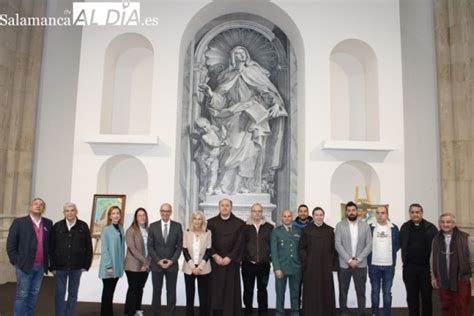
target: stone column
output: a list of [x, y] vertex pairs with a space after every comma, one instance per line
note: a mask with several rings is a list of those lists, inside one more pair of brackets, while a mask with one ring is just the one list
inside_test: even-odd
[[457, 225], [471, 234], [474, 235], [474, 214], [472, 210], [474, 206], [474, 53], [474, 2], [470, 0], [435, 0], [436, 49], [437, 53], [438, 79], [438, 94], [440, 118], [440, 128], [442, 175], [443, 210], [453, 212], [457, 218]]
[[[8, 228], [15, 217], [26, 214], [31, 196], [32, 171], [39, 86], [40, 68], [42, 59], [44, 27], [34, 26], [2, 26], [0, 30], [0, 90], [0, 248], [4, 251], [0, 251], [0, 284], [9, 281], [15, 280], [14, 271], [9, 263], [4, 249]], [[6, 0], [0, 0], [0, 12], [13, 16], [17, 13], [21, 16], [34, 16], [41, 17], [45, 16], [46, 0], [24, 0], [20, 1]]]

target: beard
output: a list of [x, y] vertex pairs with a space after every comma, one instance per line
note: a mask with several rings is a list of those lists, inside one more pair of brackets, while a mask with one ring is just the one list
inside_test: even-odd
[[347, 215], [347, 217], [350, 221], [354, 221], [357, 220], [357, 215]]

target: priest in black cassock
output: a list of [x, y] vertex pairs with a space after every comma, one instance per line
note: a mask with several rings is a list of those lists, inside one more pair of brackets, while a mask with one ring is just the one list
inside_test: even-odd
[[211, 316], [237, 316], [241, 314], [241, 294], [240, 271], [240, 264], [242, 253], [242, 229], [244, 225], [243, 221], [232, 214], [232, 201], [229, 199], [222, 199], [219, 203], [219, 214], [208, 221], [208, 228], [212, 233], [212, 253], [210, 283], [211, 287], [210, 291], [211, 297], [210, 296]]
[[313, 217], [314, 223], [307, 225], [302, 231], [299, 247], [300, 253], [300, 257], [303, 267], [303, 288], [302, 311], [302, 316], [328, 316], [336, 314], [335, 295], [334, 289], [333, 274], [338, 268], [338, 257], [335, 248], [335, 237], [333, 228], [324, 223], [324, 218], [325, 214], [323, 208], [317, 207], [313, 210]]

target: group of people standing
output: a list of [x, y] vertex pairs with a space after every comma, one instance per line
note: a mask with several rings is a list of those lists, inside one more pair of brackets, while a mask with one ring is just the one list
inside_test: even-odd
[[[102, 230], [99, 275], [103, 282], [101, 305], [101, 315], [113, 316], [113, 298], [117, 281], [126, 273], [128, 286], [124, 311], [125, 315], [144, 315], [141, 306], [144, 287], [150, 271], [153, 285], [152, 307], [154, 315], [160, 315], [163, 282], [166, 278], [166, 308], [170, 315], [175, 315], [179, 256], [184, 255], [183, 270], [186, 290], [186, 315], [194, 315], [194, 301], [197, 282], [200, 316], [223, 316], [242, 315], [241, 276], [243, 283], [243, 302], [245, 315], [252, 315], [255, 281], [257, 285], [258, 315], [268, 314], [268, 284], [272, 263], [275, 276], [276, 315], [285, 315], [284, 307], [286, 287], [289, 285], [292, 316], [335, 315], [336, 307], [333, 272], [338, 272], [340, 314], [348, 315], [347, 296], [351, 279], [354, 281], [359, 311], [362, 315], [366, 306], [365, 289], [368, 274], [371, 285], [372, 315], [379, 315], [380, 295], [382, 290], [384, 315], [390, 315], [392, 298], [391, 288], [395, 272], [397, 250], [402, 249], [403, 279], [406, 287], [409, 315], [432, 315], [431, 293], [433, 287], [439, 289], [443, 315], [469, 315], [471, 265], [472, 257], [469, 250], [468, 235], [456, 227], [454, 214], [444, 212], [439, 219], [440, 232], [434, 225], [423, 218], [423, 207], [417, 203], [409, 206], [410, 219], [400, 229], [390, 221], [387, 206], [379, 206], [376, 211], [376, 221], [370, 225], [358, 217], [358, 205], [349, 201], [345, 207], [345, 218], [333, 228], [324, 222], [325, 212], [321, 207], [314, 208], [311, 217], [305, 204], [298, 206], [298, 216], [293, 220], [293, 212], [287, 208], [281, 212], [281, 224], [277, 228], [263, 216], [263, 206], [257, 202], [252, 205], [246, 223], [232, 214], [232, 200], [223, 198], [219, 203], [219, 214], [207, 221], [202, 211], [194, 211], [184, 232], [180, 223], [171, 220], [172, 206], [167, 202], [160, 206], [160, 220], [149, 224], [147, 211], [142, 208], [136, 209], [132, 223], [125, 233], [121, 224], [122, 210], [114, 205], [107, 210], [107, 226]], [[92, 244], [88, 225], [77, 218], [77, 209], [74, 203], [64, 204], [64, 219], [54, 224], [42, 215], [47, 205], [41, 198], [34, 198], [29, 209], [29, 215], [15, 220], [10, 228], [6, 249], [11, 262], [16, 267], [17, 291], [14, 307], [14, 315], [33, 315], [43, 276], [48, 270], [54, 273], [56, 315], [73, 315], [82, 272], [89, 270], [92, 260]], [[65, 303], [66, 289], [69, 297]]]

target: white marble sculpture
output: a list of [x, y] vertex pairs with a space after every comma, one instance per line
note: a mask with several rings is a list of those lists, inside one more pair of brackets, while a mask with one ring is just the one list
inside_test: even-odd
[[228, 67], [219, 74], [214, 90], [207, 83], [203, 83], [199, 86], [199, 90], [204, 96], [203, 105], [207, 108], [212, 124], [217, 126], [217, 130], [222, 129], [227, 131], [225, 142], [218, 156], [218, 164], [219, 168], [218, 177], [214, 179], [214, 173], [210, 173], [211, 180], [206, 182], [212, 186], [206, 188], [207, 193], [214, 192], [218, 194], [257, 193], [272, 193], [275, 170], [280, 167], [281, 147], [274, 144], [282, 140], [284, 131], [284, 118], [288, 115], [285, 109], [283, 100], [277, 88], [270, 80], [270, 72], [253, 60], [246, 48], [242, 46], [236, 46], [230, 52]]

